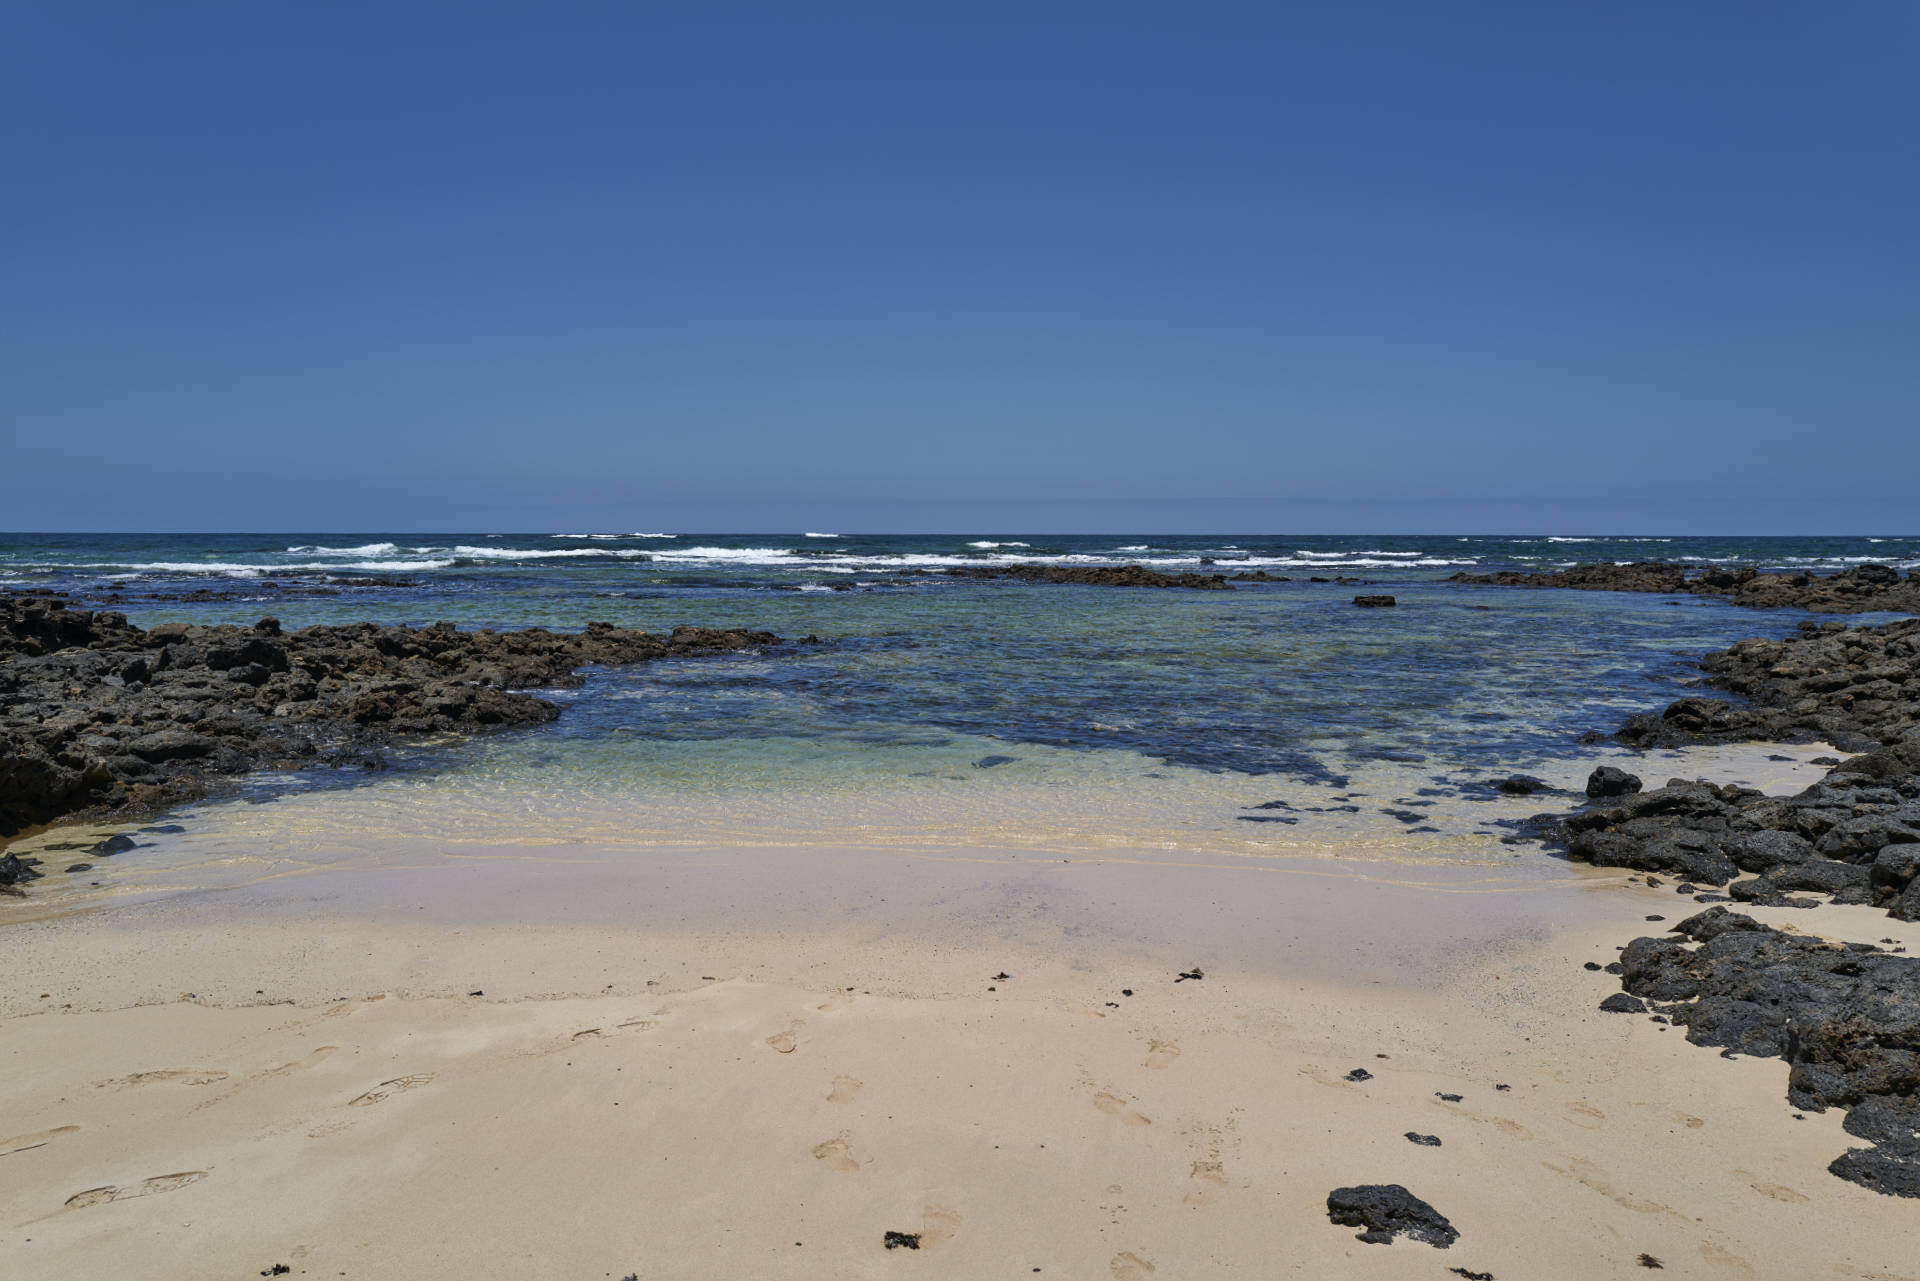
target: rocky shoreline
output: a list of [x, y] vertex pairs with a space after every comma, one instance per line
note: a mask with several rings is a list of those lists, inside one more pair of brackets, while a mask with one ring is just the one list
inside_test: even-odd
[[[57, 597], [0, 597], [0, 839], [78, 813], [152, 810], [199, 797], [220, 781], [258, 769], [350, 764], [395, 741], [543, 724], [560, 715], [557, 705], [524, 691], [581, 685], [578, 668], [753, 649], [780, 642], [772, 633], [683, 627], [663, 636], [590, 622], [580, 633], [467, 631], [445, 622], [422, 628], [363, 623], [286, 632], [270, 617], [249, 628], [169, 623], [142, 630], [117, 613], [76, 609]], [[0, 859], [0, 886], [36, 875], [25, 859]]]
[[1920, 614], [1920, 578], [1905, 577], [1886, 565], [1865, 564], [1827, 576], [1713, 568], [1697, 571], [1673, 563], [1653, 561], [1622, 564], [1610, 562], [1589, 563], [1554, 572], [1502, 571], [1484, 574], [1459, 572], [1445, 580], [1458, 584], [1695, 595], [1725, 599], [1734, 604], [1754, 608], [1796, 608], [1817, 613], [1898, 612]]
[[1744, 704], [1694, 696], [1628, 720], [1615, 737], [1640, 748], [1739, 740], [1823, 739], [1859, 754], [1835, 763], [1824, 779], [1790, 798], [1684, 778], [1647, 791], [1636, 776], [1604, 767], [1588, 781], [1589, 804], [1572, 814], [1542, 814], [1527, 823], [1529, 834], [1578, 861], [1675, 877], [1677, 891], [1710, 906], [1673, 927], [1669, 938], [1635, 938], [1612, 967], [1625, 990], [1602, 1005], [1609, 1012], [1650, 1013], [1686, 1029], [1689, 1041], [1732, 1053], [1778, 1057], [1789, 1063], [1788, 1099], [1798, 1109], [1846, 1108], [1845, 1129], [1871, 1144], [1835, 1158], [1831, 1173], [1883, 1193], [1920, 1198], [1920, 960], [1871, 942], [1837, 943], [1771, 928], [1719, 905], [1731, 900], [1762, 906], [1816, 909], [1824, 902], [1876, 906], [1901, 921], [1920, 921], [1920, 618], [1872, 627], [1804, 623], [1795, 637], [1746, 640], [1703, 660], [1709, 684], [1744, 697]]

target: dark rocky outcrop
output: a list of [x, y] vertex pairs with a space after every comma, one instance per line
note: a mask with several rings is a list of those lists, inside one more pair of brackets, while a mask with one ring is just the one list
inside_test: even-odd
[[582, 632], [460, 630], [447, 622], [420, 629], [364, 623], [286, 632], [270, 617], [249, 628], [164, 624], [142, 631], [117, 613], [76, 610], [57, 597], [0, 597], [0, 838], [74, 812], [172, 804], [204, 793], [213, 781], [257, 769], [346, 762], [381, 744], [430, 734], [465, 733], [546, 723], [560, 714], [556, 704], [523, 691], [581, 684], [577, 668], [748, 649], [777, 642], [770, 633], [683, 627], [663, 636], [590, 622]]
[[1868, 944], [1840, 944], [1776, 930], [1716, 905], [1672, 927], [1675, 937], [1635, 939], [1622, 953], [1625, 991], [1656, 1005], [1695, 1044], [1722, 1048], [1724, 1053], [1783, 1058], [1789, 1065], [1788, 1096], [1793, 1106], [1806, 1110], [1849, 1109], [1845, 1130], [1871, 1144], [1836, 1157], [1829, 1167], [1834, 1174], [1887, 1194], [1920, 1197], [1920, 958], [1890, 955]]
[[1888, 565], [1866, 564], [1827, 576], [1714, 568], [1693, 572], [1682, 566], [1664, 562], [1598, 563], [1581, 564], [1558, 572], [1502, 571], [1487, 574], [1455, 573], [1447, 581], [1461, 584], [1683, 594], [1724, 598], [1735, 604], [1755, 608], [1796, 608], [1818, 613], [1899, 612], [1920, 614], [1920, 578], [1902, 576]]
[[1355, 606], [1365, 608], [1373, 608], [1394, 607], [1398, 603], [1393, 595], [1356, 595], [1352, 602]]
[[1338, 1225], [1364, 1228], [1356, 1238], [1367, 1243], [1391, 1244], [1395, 1236], [1403, 1236], [1441, 1248], [1449, 1248], [1459, 1237], [1459, 1233], [1442, 1214], [1400, 1184], [1339, 1187], [1327, 1195], [1327, 1210], [1330, 1220]]
[[1850, 751], [1899, 741], [1920, 731], [1920, 618], [1852, 629], [1837, 621], [1802, 624], [1798, 632], [1783, 639], [1751, 638], [1702, 659], [1708, 685], [1736, 696], [1739, 701], [1698, 696], [1678, 699], [1660, 712], [1632, 716], [1615, 736], [1634, 748], [1667, 747], [1699, 742], [1825, 740]]
[[[1617, 737], [1637, 746], [1821, 736], [1861, 753], [1834, 764], [1820, 781], [1791, 796], [1770, 796], [1749, 788], [1676, 778], [1649, 792], [1619, 770], [1596, 769], [1588, 785], [1589, 805], [1568, 815], [1539, 814], [1522, 829], [1589, 863], [1683, 876], [1687, 893], [1702, 885], [1725, 887], [1725, 894], [1695, 896], [1768, 906], [1814, 908], [1823, 901], [1877, 906], [1899, 920], [1920, 920], [1920, 618], [1871, 628], [1805, 624], [1786, 640], [1749, 639], [1703, 660], [1710, 681], [1743, 701], [1686, 697], [1658, 714], [1632, 717]], [[1787, 1060], [1789, 1101], [1802, 1109], [1847, 1108], [1846, 1130], [1872, 1144], [1840, 1155], [1829, 1167], [1834, 1174], [1887, 1194], [1920, 1197], [1920, 961], [1861, 943], [1834, 943], [1768, 927], [1716, 905], [1673, 928], [1676, 937], [1635, 939], [1615, 966], [1625, 991], [1606, 998], [1600, 1009], [1633, 1014], [1650, 1005], [1699, 1044]]]
[[1005, 565], [953, 567], [943, 571], [947, 576], [972, 579], [1009, 579], [1037, 583], [1159, 588], [1184, 588], [1206, 590], [1233, 590], [1224, 574], [1166, 573], [1135, 564], [1122, 566]]

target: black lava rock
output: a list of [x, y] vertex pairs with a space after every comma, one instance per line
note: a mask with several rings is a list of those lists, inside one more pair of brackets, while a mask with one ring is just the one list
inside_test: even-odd
[[1585, 791], [1588, 797], [1597, 799], [1617, 797], [1641, 792], [1642, 780], [1637, 776], [1612, 766], [1600, 766], [1593, 771], [1586, 782]]
[[1442, 1214], [1400, 1184], [1362, 1185], [1335, 1189], [1327, 1196], [1327, 1210], [1330, 1220], [1337, 1225], [1365, 1228], [1357, 1239], [1370, 1243], [1391, 1244], [1395, 1236], [1403, 1236], [1441, 1248], [1449, 1248], [1459, 1237], [1459, 1233]]

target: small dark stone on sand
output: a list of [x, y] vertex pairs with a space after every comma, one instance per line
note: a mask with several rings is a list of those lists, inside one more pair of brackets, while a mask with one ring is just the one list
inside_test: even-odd
[[123, 834], [116, 834], [105, 839], [88, 848], [87, 852], [98, 855], [109, 856], [135, 848], [136, 844], [131, 838]]
[[1018, 759], [1008, 755], [993, 754], [978, 759], [972, 762], [974, 768], [991, 768], [1013, 762]]
[[1603, 969], [1600, 963], [1590, 961], [1585, 963], [1583, 968], [1589, 971], [1597, 972]]
[[1608, 964], [1602, 968], [1609, 974], [1620, 975], [1624, 973], [1624, 967], [1621, 962], [1616, 961]]
[[1448, 1271], [1468, 1281], [1496, 1281], [1493, 1273], [1481, 1271], [1474, 1271], [1461, 1267], [1448, 1268]]
[[1437, 1136], [1420, 1134], [1416, 1132], [1409, 1131], [1404, 1135], [1408, 1140], [1416, 1145], [1434, 1147], [1442, 1146], [1441, 1141]]
[[291, 1269], [289, 1265], [281, 1264], [275, 1264], [269, 1270], [264, 1270], [259, 1274], [262, 1276], [273, 1276], [284, 1275], [290, 1273]]
[[1683, 882], [1676, 887], [1676, 893], [1683, 895], [1690, 895], [1697, 892], [1697, 887], [1691, 883]]
[[1444, 1249], [1458, 1240], [1459, 1234], [1445, 1217], [1400, 1184], [1339, 1187], [1328, 1194], [1326, 1211], [1334, 1224], [1366, 1228], [1357, 1238], [1368, 1243], [1391, 1244], [1397, 1234]]
[[1357, 1083], [1372, 1079], [1373, 1074], [1365, 1068], [1357, 1068], [1345, 1074], [1344, 1080]]
[[996, 982], [1003, 981], [1008, 981], [1011, 976], [1007, 973], [1003, 971], [991, 976]]
[[1664, 915], [1654, 914], [1649, 914], [1644, 918], [1650, 922], [1659, 922], [1667, 919]]
[[1446, 1102], [1461, 1102], [1464, 1096], [1456, 1093], [1440, 1092], [1436, 1092], [1435, 1097]]
[[901, 1248], [916, 1250], [920, 1249], [921, 1234], [892, 1231], [888, 1231], [883, 1235], [884, 1247], [889, 1250]]
[[1652, 1269], [1664, 1269], [1664, 1264], [1660, 1259], [1647, 1253], [1643, 1253], [1638, 1256], [1637, 1262], [1640, 1267]]
[[1175, 981], [1177, 983], [1189, 980], [1200, 980], [1204, 978], [1204, 974], [1202, 970], [1197, 967], [1188, 971], [1181, 972]]
[[469, 996], [476, 997], [483, 996], [484, 994], [482, 990], [474, 990], [468, 993]]
[[93, 864], [85, 863], [78, 863], [65, 868], [66, 873], [76, 873], [89, 871], [93, 870]]
[[1130, 997], [1134, 994], [1132, 989], [1122, 989], [1121, 995]]
[[1495, 1091], [1508, 1092], [1513, 1088], [1508, 1084], [1495, 1084]]
[[1625, 993], [1615, 993], [1601, 1002], [1598, 1009], [1606, 1012], [1621, 1013], [1645, 1013], [1648, 1009], [1643, 1001]]

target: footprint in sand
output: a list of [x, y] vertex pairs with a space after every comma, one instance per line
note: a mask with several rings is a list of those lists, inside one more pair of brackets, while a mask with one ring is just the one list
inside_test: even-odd
[[[1673, 1112], [1668, 1114], [1673, 1120], [1689, 1128], [1702, 1128], [1706, 1122], [1700, 1117], [1682, 1112]], [[1633, 1106], [1650, 1113], [1659, 1114], [1666, 1111], [1662, 1106], [1644, 1101], [1636, 1101]]]
[[952, 1209], [936, 1204], [929, 1204], [924, 1207], [921, 1240], [921, 1249], [931, 1249], [952, 1238], [957, 1232], [963, 1221], [961, 1215]]
[[1565, 1106], [1565, 1111], [1570, 1122], [1583, 1128], [1592, 1129], [1600, 1129], [1606, 1120], [1606, 1113], [1580, 1099]]
[[432, 1082], [437, 1074], [429, 1072], [404, 1076], [384, 1082], [351, 1100], [347, 1106], [360, 1107], [376, 1104], [396, 1094], [422, 1087]]
[[1164, 1069], [1181, 1054], [1179, 1047], [1171, 1041], [1156, 1040], [1150, 1040], [1144, 1067], [1154, 1070]]
[[337, 1050], [337, 1046], [328, 1045], [319, 1047], [298, 1059], [248, 1075], [235, 1082], [225, 1090], [196, 1104], [192, 1111], [197, 1112], [219, 1104], [250, 1085], [262, 1081], [286, 1075], [312, 1067], [325, 1060]]
[[1130, 1252], [1116, 1255], [1110, 1262], [1110, 1272], [1117, 1281], [1140, 1281], [1156, 1271], [1154, 1264], [1149, 1260]]
[[1355, 1084], [1347, 1080], [1335, 1077], [1314, 1066], [1306, 1066], [1298, 1070], [1318, 1084], [1332, 1088], [1347, 1090], [1358, 1089]]
[[1190, 1207], [1198, 1208], [1209, 1204], [1217, 1191], [1227, 1186], [1228, 1181], [1224, 1173], [1223, 1163], [1218, 1160], [1200, 1160], [1193, 1163], [1190, 1178], [1193, 1186], [1184, 1197], [1184, 1203]]
[[850, 991], [843, 990], [835, 992], [824, 1002], [816, 1007], [820, 1012], [830, 1012], [847, 1006], [854, 1002], [854, 994]]
[[1570, 1158], [1568, 1166], [1564, 1167], [1543, 1161], [1545, 1168], [1569, 1178], [1603, 1195], [1622, 1207], [1640, 1213], [1657, 1213], [1676, 1214], [1671, 1208], [1661, 1203], [1634, 1196], [1617, 1190], [1602, 1170], [1591, 1162], [1580, 1158]]
[[1509, 1119], [1489, 1116], [1436, 1099], [1433, 1103], [1452, 1114], [1478, 1122], [1491, 1125], [1510, 1137], [1522, 1140], [1531, 1140], [1534, 1136], [1527, 1127]]
[[64, 1209], [77, 1209], [154, 1194], [169, 1192], [193, 1184], [207, 1177], [206, 1171], [188, 1171], [152, 1177], [129, 1187], [106, 1186], [85, 1190], [69, 1197], [64, 1204]]
[[1700, 1255], [1708, 1262], [1725, 1268], [1729, 1268], [1744, 1275], [1753, 1275], [1753, 1265], [1747, 1260], [1712, 1242], [1703, 1242], [1699, 1248]]
[[175, 1084], [189, 1086], [198, 1086], [212, 1084], [227, 1079], [228, 1073], [216, 1070], [168, 1069], [139, 1072], [125, 1077], [95, 1083], [96, 1088], [119, 1087], [130, 1087], [161, 1084]]
[[1740, 1169], [1730, 1170], [1732, 1175], [1745, 1181], [1759, 1194], [1773, 1200], [1790, 1204], [1806, 1203], [1809, 1199], [1806, 1195], [1794, 1189], [1767, 1181], [1752, 1172]]
[[78, 1132], [81, 1127], [77, 1125], [67, 1125], [37, 1132], [0, 1139], [0, 1156], [4, 1156], [35, 1149], [66, 1135]]
[[831, 1170], [842, 1173], [856, 1173], [861, 1167], [860, 1161], [854, 1157], [845, 1138], [838, 1137], [815, 1145], [811, 1150], [812, 1156]]
[[797, 1019], [792, 1021], [787, 1029], [766, 1038], [765, 1043], [780, 1054], [792, 1054], [797, 1047], [796, 1034], [803, 1021]]
[[1112, 1094], [1103, 1091], [1095, 1094], [1092, 1101], [1096, 1108], [1104, 1113], [1120, 1118], [1124, 1124], [1137, 1127], [1147, 1126], [1152, 1123], [1148, 1117], [1127, 1107], [1124, 1101]]
[[833, 1079], [832, 1087], [826, 1098], [829, 1103], [843, 1104], [851, 1102], [863, 1088], [863, 1082], [853, 1077], [840, 1074]]

